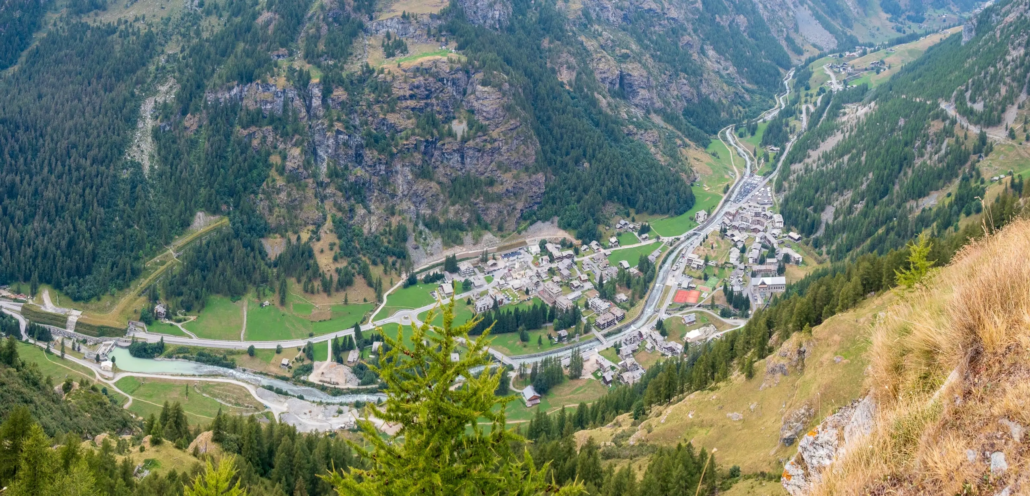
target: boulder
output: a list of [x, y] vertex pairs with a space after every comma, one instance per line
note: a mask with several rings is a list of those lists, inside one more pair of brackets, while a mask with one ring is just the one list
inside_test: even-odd
[[793, 496], [807, 495], [811, 485], [821, 482], [821, 475], [832, 463], [846, 452], [850, 444], [870, 433], [874, 424], [875, 404], [870, 396], [863, 399], [854, 401], [828, 417], [818, 426], [808, 432], [798, 443], [798, 453], [785, 465], [780, 484]]

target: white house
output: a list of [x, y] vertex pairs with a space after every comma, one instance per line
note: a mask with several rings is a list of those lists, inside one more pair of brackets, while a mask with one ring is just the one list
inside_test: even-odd
[[486, 312], [492, 309], [495, 302], [493, 296], [487, 295], [483, 297], [476, 300], [474, 304], [474, 310], [477, 314]]

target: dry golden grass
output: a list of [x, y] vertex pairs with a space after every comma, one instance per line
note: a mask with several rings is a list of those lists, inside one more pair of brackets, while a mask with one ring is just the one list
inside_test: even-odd
[[[812, 494], [995, 494], [1008, 487], [1012, 495], [1030, 492], [1030, 464], [1027, 460], [1026, 435], [1011, 427], [1013, 422], [1030, 429], [1030, 284], [1030, 266], [1025, 258], [1030, 251], [1030, 221], [1017, 221], [999, 233], [966, 247], [949, 266], [935, 273], [924, 286], [902, 296], [902, 301], [889, 310], [874, 332], [867, 387], [879, 406], [875, 430], [861, 446], [853, 447], [828, 473]], [[1008, 469], [991, 473], [990, 454], [1004, 453]]]

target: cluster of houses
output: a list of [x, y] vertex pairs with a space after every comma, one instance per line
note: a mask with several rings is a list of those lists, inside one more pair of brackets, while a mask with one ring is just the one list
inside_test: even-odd
[[[530, 299], [534, 295], [539, 296], [545, 303], [565, 312], [587, 300], [586, 306], [596, 314], [595, 327], [602, 330], [612, 327], [625, 319], [627, 313], [616, 305], [630, 300], [624, 293], [616, 295], [613, 302], [601, 299], [591, 280], [610, 280], [618, 275], [620, 266], [611, 266], [607, 258], [608, 253], [596, 242], [582, 248], [584, 252], [597, 252], [584, 258], [582, 268], [577, 266], [574, 251], [553, 243], [529, 246], [494, 257], [485, 262], [459, 261], [457, 274], [445, 274], [437, 291], [440, 298], [449, 298], [454, 295], [454, 281], [470, 281], [473, 289], [478, 294], [473, 301], [473, 311], [483, 313], [504, 305]], [[634, 275], [640, 275], [637, 269], [624, 262], [620, 267]], [[661, 250], [655, 250], [654, 257], [660, 256]], [[488, 277], [494, 278], [492, 283], [487, 282]], [[627, 222], [623, 227], [633, 227]]]
[[[804, 262], [804, 256], [785, 244], [785, 240], [798, 241], [802, 238], [795, 232], [784, 233], [784, 221], [782, 216], [771, 210], [771, 200], [765, 195], [771, 195], [767, 187], [761, 187], [744, 204], [728, 207], [722, 218], [721, 232], [723, 237], [731, 242], [727, 263], [733, 270], [727, 279], [728, 285], [736, 292], [748, 292], [756, 305], [761, 305], [773, 295], [785, 291], [787, 281], [779, 274], [778, 265], [781, 260], [798, 266]], [[706, 267], [716, 267], [721, 264], [714, 260], [707, 260], [699, 254], [692, 251], [685, 254], [673, 269], [678, 271], [682, 265], [692, 270], [701, 270]], [[693, 289], [697, 287], [691, 278], [685, 277], [681, 283], [684, 289]], [[716, 288], [696, 288], [704, 292], [703, 297]], [[775, 258], [765, 258], [774, 252]]]

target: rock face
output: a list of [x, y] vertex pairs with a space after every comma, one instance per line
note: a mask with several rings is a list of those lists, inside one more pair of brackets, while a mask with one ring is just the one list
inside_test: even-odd
[[[265, 114], [281, 114], [287, 109], [305, 125], [310, 140], [279, 137], [271, 127], [243, 129], [239, 132], [255, 145], [268, 144], [276, 151], [277, 171], [288, 181], [267, 180], [257, 202], [270, 227], [292, 230], [325, 222], [325, 213], [317, 204], [330, 204], [367, 230], [374, 230], [393, 215], [468, 220], [479, 216], [493, 227], [501, 223], [510, 229], [523, 212], [540, 204], [544, 190], [544, 174], [532, 170], [539, 145], [511, 99], [512, 89], [501, 75], [489, 78], [446, 60], [436, 60], [408, 69], [373, 76], [389, 88], [392, 100], [370, 100], [366, 94], [358, 106], [340, 91], [323, 98], [321, 84], [313, 83], [302, 92], [291, 86], [260, 83], [234, 86], [206, 94], [208, 102], [238, 102], [248, 109], [259, 109]], [[471, 198], [454, 199], [454, 182], [475, 182]], [[417, 128], [418, 119], [433, 114], [440, 125], [427, 135], [425, 127]], [[389, 151], [368, 139], [395, 139]], [[439, 129], [458, 129], [460, 133], [444, 133]], [[379, 26], [385, 31], [402, 25]]]
[[876, 406], [870, 396], [860, 401], [856, 400], [825, 419], [821, 424], [802, 437], [798, 445], [798, 453], [786, 464], [781, 479], [782, 486], [793, 496], [807, 495], [812, 485], [821, 482], [821, 475], [836, 459], [847, 451], [849, 445], [856, 440], [867, 435], [872, 431]]
[[963, 24], [962, 33], [962, 44], [964, 45], [975, 37], [976, 33], [976, 17], [972, 17]]
[[460, 5], [469, 21], [474, 24], [487, 27], [494, 29], [499, 29], [507, 25], [512, 13], [512, 8], [510, 4], [507, 0], [458, 0], [458, 4]]

